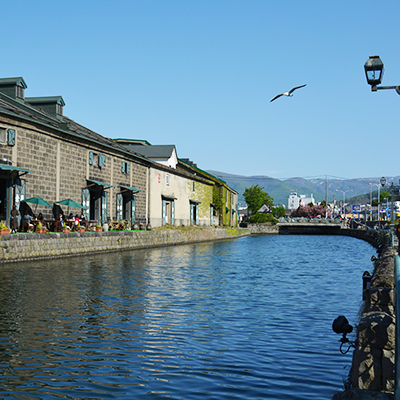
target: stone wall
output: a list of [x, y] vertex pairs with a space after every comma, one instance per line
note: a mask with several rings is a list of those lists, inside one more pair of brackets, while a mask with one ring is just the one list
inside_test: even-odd
[[0, 263], [71, 256], [116, 251], [184, 244], [236, 238], [250, 234], [247, 229], [202, 228], [188, 228], [186, 229], [172, 229], [168, 230], [107, 232], [97, 233], [93, 232], [75, 233], [34, 234], [0, 235]]
[[385, 238], [381, 237], [382, 242], [378, 250], [378, 257], [375, 261], [375, 266], [371, 281], [370, 289], [366, 292], [366, 298], [360, 321], [357, 330], [357, 343], [353, 355], [353, 360], [351, 381], [353, 387], [365, 390], [394, 392], [395, 369], [394, 365], [395, 359], [395, 325], [394, 302], [394, 263], [390, 235]]
[[[0, 127], [15, 129], [15, 146], [0, 145], [0, 155], [13, 160], [13, 165], [29, 170], [30, 174], [22, 175], [21, 179], [26, 185], [25, 198], [40, 196], [51, 204], [59, 200], [70, 198], [81, 204], [82, 200], [82, 189], [89, 187], [87, 179], [104, 182], [113, 186], [107, 189], [107, 218], [114, 219], [116, 215], [116, 195], [122, 192], [121, 185], [138, 188], [140, 192], [135, 193], [136, 201], [136, 223], [146, 223], [146, 200], [147, 168], [150, 164], [134, 155], [106, 140], [99, 140], [97, 134], [93, 136], [93, 140], [78, 136], [74, 131], [64, 131], [48, 125], [30, 123], [13, 119], [9, 120], [1, 116], [0, 121]], [[32, 207], [35, 214], [42, 213], [46, 219], [52, 219], [59, 213], [58, 209], [53, 209], [39, 205]], [[106, 156], [105, 166], [99, 167], [98, 158], [100, 154]], [[122, 168], [122, 162], [129, 163], [129, 173], [123, 173]], [[8, 200], [9, 207], [15, 202], [15, 195], [10, 193]], [[70, 212], [79, 213], [80, 209], [70, 209], [63, 207], [64, 213]], [[9, 219], [9, 211], [2, 216], [8, 225]], [[93, 162], [89, 162], [89, 152], [93, 153]]]
[[248, 224], [248, 229], [251, 234], [279, 234], [279, 227], [270, 223], [264, 223], [262, 224]]
[[361, 312], [360, 322], [357, 327], [357, 334], [350, 376], [351, 389], [334, 395], [332, 400], [359, 399], [365, 400], [376, 399], [386, 400], [394, 399], [395, 379], [395, 328], [394, 293], [394, 263], [392, 243], [392, 239], [389, 233], [383, 231], [342, 229], [341, 234], [356, 237], [367, 241], [377, 248], [377, 255], [369, 289], [365, 290], [365, 300]]

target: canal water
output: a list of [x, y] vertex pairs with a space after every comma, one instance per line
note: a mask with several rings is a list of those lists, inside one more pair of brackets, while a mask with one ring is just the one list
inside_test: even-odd
[[339, 336], [331, 330], [332, 322], [338, 315], [346, 315], [352, 325], [356, 323], [362, 296], [362, 273], [373, 268], [369, 257], [376, 252], [369, 244], [353, 238], [334, 236], [284, 236], [275, 235], [245, 237], [230, 241], [170, 247], [48, 261], [3, 265], [0, 270], [0, 399], [213, 399], [330, 399], [334, 393], [343, 389], [351, 362], [351, 352], [343, 356], [339, 351]]

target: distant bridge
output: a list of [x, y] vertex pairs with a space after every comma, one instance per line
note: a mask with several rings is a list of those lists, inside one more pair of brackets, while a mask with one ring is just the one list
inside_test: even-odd
[[335, 223], [319, 221], [317, 222], [306, 222], [301, 221], [297, 222], [279, 222], [277, 225], [280, 234], [299, 234], [336, 235], [340, 234], [341, 230], [346, 228], [347, 226], [346, 222], [335, 222]]

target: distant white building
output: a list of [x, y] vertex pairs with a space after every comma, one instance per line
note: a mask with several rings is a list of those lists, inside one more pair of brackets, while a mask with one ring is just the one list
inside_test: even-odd
[[310, 197], [306, 197], [306, 195], [301, 195], [299, 196], [296, 192], [292, 192], [289, 196], [288, 201], [288, 208], [289, 210], [296, 209], [300, 206], [304, 206], [310, 203], [316, 204], [316, 202], [314, 198], [313, 199], [313, 194], [310, 195]]

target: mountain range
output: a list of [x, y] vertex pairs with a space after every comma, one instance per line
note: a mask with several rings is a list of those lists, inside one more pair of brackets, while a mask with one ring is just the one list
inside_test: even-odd
[[[312, 194], [316, 201], [320, 201], [325, 200], [326, 194], [326, 188], [328, 188], [328, 203], [334, 200], [343, 200], [344, 195], [346, 202], [353, 204], [370, 203], [371, 185], [372, 189], [373, 197], [377, 197], [377, 186], [375, 186], [380, 180], [380, 178], [374, 177], [370, 178], [342, 179], [334, 179], [329, 177], [323, 178], [307, 179], [298, 177], [282, 180], [273, 178], [266, 176], [245, 176], [230, 174], [218, 171], [208, 170], [208, 172], [224, 181], [239, 194], [239, 206], [246, 206], [243, 194], [246, 188], [250, 188], [253, 185], [258, 185], [274, 199], [274, 204], [287, 206], [290, 193], [295, 192], [299, 195], [305, 194], [308, 198]], [[393, 177], [386, 177], [387, 182], [386, 186], [389, 186], [393, 181], [396, 186], [399, 181], [399, 176]], [[381, 187], [381, 191], [386, 189]]]

